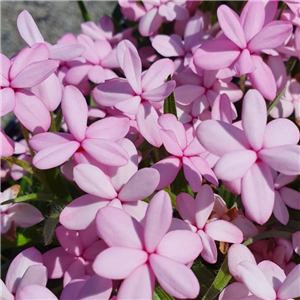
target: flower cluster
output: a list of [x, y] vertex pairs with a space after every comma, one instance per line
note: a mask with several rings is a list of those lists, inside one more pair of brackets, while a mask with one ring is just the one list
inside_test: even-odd
[[300, 1], [248, 1], [244, 6], [197, 1], [175, 0], [128, 1], [119, 0], [117, 6], [127, 28], [116, 33], [114, 24], [121, 21], [104, 16], [97, 24], [85, 18], [78, 36], [66, 32], [54, 46], [45, 41], [30, 13], [25, 10], [18, 15], [17, 24], [20, 35], [28, 45], [10, 59], [1, 53], [1, 117], [12, 112], [19, 135], [10, 134], [8, 128], [1, 128], [1, 178], [4, 188], [0, 196], [2, 248], [8, 270], [1, 283], [2, 299], [36, 299], [174, 299], [212, 299], [218, 295], [220, 300], [256, 299], [289, 300], [300, 296], [299, 282], [300, 224], [295, 216], [300, 208], [300, 148], [299, 144], [300, 104]]

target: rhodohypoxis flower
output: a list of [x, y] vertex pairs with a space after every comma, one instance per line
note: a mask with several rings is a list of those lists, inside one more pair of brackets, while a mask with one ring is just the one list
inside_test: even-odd
[[205, 43], [195, 52], [194, 61], [195, 65], [201, 68], [209, 70], [216, 70], [232, 66], [236, 73], [239, 75], [247, 74], [253, 87], [260, 91], [265, 98], [272, 101], [276, 95], [276, 85], [273, 73], [258, 54], [267, 50], [276, 48], [283, 44], [287, 38], [291, 35], [293, 28], [289, 22], [281, 21], [273, 21], [264, 26], [265, 16], [265, 10], [262, 1], [249, 1], [245, 6], [240, 17], [226, 5], [221, 5], [218, 9], [217, 13], [220, 26], [223, 32], [223, 36]]
[[155, 277], [166, 292], [178, 299], [189, 298], [195, 298], [199, 292], [199, 283], [192, 271], [186, 265], [194, 260], [199, 254], [199, 250], [201, 246], [199, 238], [192, 232], [185, 230], [177, 230], [168, 232], [172, 221], [172, 208], [169, 195], [164, 191], [160, 191], [151, 199], [143, 222], [143, 226], [135, 219], [122, 210], [114, 207], [106, 207], [99, 210], [96, 217], [96, 223], [99, 236], [105, 241], [109, 248], [100, 253], [96, 258], [93, 265], [94, 270], [97, 274], [106, 278], [117, 279], [124, 279], [118, 291], [117, 299], [152, 299], [155, 285]]
[[203, 250], [200, 252], [203, 259], [210, 263], [215, 263], [217, 260], [217, 250], [215, 240], [230, 243], [241, 243], [243, 240], [243, 235], [240, 229], [236, 226], [225, 220], [208, 220], [211, 214], [215, 204], [214, 195], [211, 187], [207, 185], [203, 185], [196, 196], [195, 201], [189, 194], [183, 193], [179, 194], [176, 200], [179, 213], [185, 222], [187, 222], [191, 230], [197, 233], [203, 246]]
[[163, 143], [167, 151], [174, 155], [161, 160], [151, 167], [159, 171], [160, 175], [160, 181], [157, 190], [165, 187], [173, 182], [182, 166], [183, 166], [184, 175], [193, 191], [197, 192], [201, 188], [202, 182], [202, 176], [215, 185], [218, 185], [218, 180], [206, 160], [199, 156], [202, 150], [202, 148], [195, 136], [194, 129], [190, 126], [190, 130], [193, 134], [188, 134], [185, 127], [176, 118], [173, 114], [166, 114], [159, 117], [158, 122], [162, 128], [160, 132]]
[[149, 102], [161, 102], [172, 93], [175, 87], [175, 82], [173, 80], [166, 82], [168, 76], [173, 74], [174, 70], [174, 63], [169, 59], [163, 59], [154, 63], [146, 72], [142, 73], [142, 69], [141, 60], [135, 47], [130, 41], [127, 40], [120, 42], [117, 48], [117, 55], [120, 66], [124, 73], [127, 79], [115, 78], [97, 86], [93, 91], [93, 98], [99, 105], [108, 106], [113, 106], [122, 112], [136, 116], [137, 124], [140, 132], [148, 142], [157, 147], [161, 146], [162, 143], [159, 132], [159, 125], [157, 124], [158, 114], [154, 108]]
[[[44, 219], [41, 213], [37, 208], [30, 204], [26, 203], [10, 203], [8, 204], [0, 205], [1, 219], [1, 234], [7, 233], [11, 227], [11, 226], [15, 226], [25, 228], [32, 226], [40, 222]], [[0, 193], [0, 203], [4, 202], [8, 200], [16, 198], [18, 194], [20, 189], [20, 185], [15, 185], [5, 190], [3, 193]]]
[[129, 119], [113, 117], [97, 121], [87, 128], [88, 109], [86, 101], [80, 91], [76, 87], [68, 86], [64, 88], [62, 103], [62, 112], [70, 133], [45, 133], [34, 136], [29, 142], [31, 146], [37, 153], [33, 159], [33, 164], [40, 169], [49, 169], [60, 165], [70, 158], [73, 154], [74, 163], [89, 160], [90, 156], [95, 160], [105, 165], [121, 166], [128, 164], [128, 154], [123, 148], [114, 142], [125, 136], [129, 129]]
[[1, 116], [3, 116], [12, 111], [13, 111], [21, 123], [30, 131], [36, 133], [47, 131], [50, 126], [51, 121], [49, 111], [41, 100], [32, 93], [25, 89], [30, 88], [35, 86], [47, 79], [57, 68], [59, 64], [55, 61], [49, 60], [49, 51], [45, 44], [36, 44], [30, 48], [31, 47], [26, 47], [18, 53], [16, 57], [11, 62], [5, 55], [1, 54], [1, 79], [0, 84], [1, 88], [0, 92], [1, 104]]
[[184, 6], [186, 0], [180, 1], [156, 0], [147, 1], [145, 0], [141, 2], [143, 2], [147, 10], [144, 16], [140, 19], [139, 24], [139, 31], [142, 36], [150, 36], [157, 31], [165, 20], [171, 22], [177, 20], [183, 21], [189, 18], [189, 14], [188, 10]]
[[3, 157], [8, 157], [13, 155], [14, 151], [14, 143], [12, 139], [8, 136], [7, 136], [2, 128], [1, 127], [0, 135], [1, 151], [0, 156]]
[[14, 258], [9, 267], [6, 277], [5, 285], [2, 280], [0, 281], [1, 287], [1, 299], [10, 300], [17, 300], [40, 299], [57, 299], [51, 291], [46, 288], [47, 280], [47, 271], [45, 266], [43, 266], [43, 262], [41, 253], [37, 250], [32, 247], [23, 251]]
[[69, 205], [65, 207], [60, 216], [60, 222], [66, 227], [70, 229], [82, 230], [86, 228], [94, 221], [97, 211], [101, 208], [110, 205], [122, 208], [128, 213], [140, 221], [144, 217], [147, 207], [147, 203], [139, 200], [149, 197], [157, 187], [159, 180], [159, 174], [156, 170], [148, 168], [138, 169], [138, 158], [137, 151], [133, 143], [127, 139], [123, 139], [117, 142], [129, 153], [129, 162], [126, 166], [120, 167], [106, 167], [106, 174], [101, 170], [93, 165], [81, 164], [74, 168], [74, 179], [80, 188], [89, 194], [85, 195], [73, 200]]
[[203, 121], [199, 126], [197, 130], [197, 135], [201, 144], [205, 148], [213, 154], [221, 157], [215, 166], [214, 171], [218, 178], [225, 181], [233, 181], [241, 179], [241, 194], [247, 217], [261, 224], [265, 223], [269, 218], [273, 210], [275, 193], [274, 192], [274, 183], [271, 171], [273, 169], [285, 175], [296, 175], [300, 174], [300, 168], [299, 164], [300, 156], [300, 148], [297, 144], [299, 140], [299, 131], [295, 125], [290, 121], [285, 119], [276, 119], [266, 124], [267, 116], [266, 105], [264, 100], [259, 92], [255, 90], [249, 90], [244, 98], [242, 112], [242, 124], [243, 130], [224, 122], [212, 120]]
[[61, 246], [52, 249], [43, 254], [44, 265], [47, 267], [48, 273], [48, 277], [54, 279], [64, 277], [63, 284], [65, 286], [72, 280], [88, 275], [93, 276], [94, 272], [92, 268], [92, 264], [96, 256], [107, 247], [103, 241], [100, 241], [97, 235], [95, 226], [91, 226], [86, 229], [81, 231], [69, 230], [61, 226], [60, 226], [55, 229], [56, 236]]
[[84, 46], [78, 44], [62, 43], [54, 45], [53, 46], [45, 42], [43, 37], [40, 32], [34, 20], [31, 15], [27, 10], [23, 10], [19, 15], [17, 20], [17, 24], [18, 30], [21, 36], [28, 45], [32, 48], [35, 44], [44, 43], [49, 47], [49, 57], [52, 59], [63, 61], [69, 60], [80, 56], [84, 51]]

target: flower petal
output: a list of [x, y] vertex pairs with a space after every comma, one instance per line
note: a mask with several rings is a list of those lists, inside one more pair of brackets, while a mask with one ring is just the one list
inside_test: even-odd
[[299, 285], [300, 269], [300, 265], [298, 265], [294, 267], [294, 268], [288, 275], [280, 287], [277, 294], [279, 298], [284, 299], [296, 298], [300, 296]]
[[29, 285], [25, 286], [19, 291], [18, 296], [20, 300], [25, 300], [29, 299], [36, 300], [40, 300], [41, 298], [49, 300], [58, 300], [58, 298], [47, 288], [43, 286], [33, 284], [35, 285]]

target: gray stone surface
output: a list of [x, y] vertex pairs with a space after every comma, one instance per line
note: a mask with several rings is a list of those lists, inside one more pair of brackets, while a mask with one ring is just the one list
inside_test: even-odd
[[[80, 24], [83, 20], [77, 1], [1, 1], [1, 52], [9, 57], [10, 57], [22, 49], [26, 45], [20, 36], [17, 29], [16, 22], [18, 15], [21, 11], [26, 9], [30, 12], [37, 24], [45, 40], [51, 43], [55, 43], [64, 33], [71, 32], [75, 34], [80, 33]], [[98, 22], [99, 18], [106, 14], [111, 15], [117, 3], [116, 1], [84, 1], [92, 21]]]

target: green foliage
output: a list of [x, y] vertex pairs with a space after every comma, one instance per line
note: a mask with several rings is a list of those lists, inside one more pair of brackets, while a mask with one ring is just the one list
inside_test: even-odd
[[[174, 94], [173, 92], [165, 99], [164, 104], [164, 114], [170, 113], [171, 114], [175, 115], [177, 119], [177, 113]], [[171, 81], [171, 77], [169, 74], [168, 81]]]

